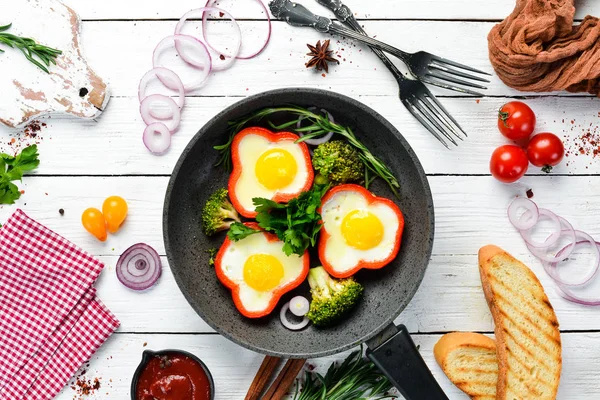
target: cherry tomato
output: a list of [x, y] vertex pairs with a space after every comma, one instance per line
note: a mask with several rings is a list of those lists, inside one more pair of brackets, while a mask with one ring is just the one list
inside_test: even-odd
[[82, 223], [85, 229], [99, 240], [104, 242], [107, 238], [106, 222], [100, 210], [93, 208], [88, 208], [83, 212], [82, 217]]
[[493, 153], [490, 162], [490, 173], [498, 180], [505, 183], [511, 183], [516, 181], [522, 177], [526, 173], [529, 164], [526, 152], [521, 147], [514, 145], [505, 145], [497, 148]]
[[111, 196], [106, 199], [103, 204], [102, 209], [109, 233], [116, 233], [126, 218], [128, 211], [128, 206], [126, 201], [122, 197], [116, 196]]
[[536, 122], [536, 119], [535, 115], [529, 106], [522, 102], [516, 101], [508, 102], [500, 108], [498, 116], [498, 128], [503, 135], [509, 139], [517, 141], [524, 139], [530, 136], [534, 130]]
[[558, 165], [563, 159], [565, 151], [562, 141], [555, 135], [551, 133], [540, 133], [532, 138], [527, 148], [527, 155], [530, 162], [537, 167], [542, 167], [542, 170], [547, 173], [551, 172], [553, 166]]

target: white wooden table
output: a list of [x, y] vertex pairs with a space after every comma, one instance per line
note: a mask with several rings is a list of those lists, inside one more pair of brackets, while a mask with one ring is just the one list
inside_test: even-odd
[[[537, 202], [567, 218], [577, 227], [600, 239], [600, 176], [600, 160], [572, 156], [549, 177], [533, 167], [519, 184], [501, 185], [489, 175], [488, 162], [493, 148], [505, 142], [496, 129], [496, 110], [510, 98], [525, 95], [505, 87], [495, 76], [486, 97], [479, 101], [436, 90], [443, 102], [470, 135], [458, 148], [447, 151], [409, 115], [397, 98], [397, 84], [368, 49], [332, 41], [333, 48], [346, 46], [344, 61], [325, 78], [304, 67], [306, 45], [324, 37], [311, 30], [293, 28], [284, 23], [274, 21], [272, 41], [262, 55], [214, 76], [198, 94], [188, 97], [180, 131], [174, 137], [172, 149], [164, 158], [150, 155], [140, 140], [144, 126], [138, 112], [137, 85], [144, 72], [151, 68], [150, 57], [156, 42], [173, 31], [177, 19], [185, 12], [202, 4], [198, 1], [120, 0], [67, 0], [83, 20], [82, 35], [84, 51], [92, 67], [110, 83], [113, 97], [106, 112], [95, 122], [52, 117], [41, 134], [41, 165], [36, 173], [23, 179], [24, 197], [14, 206], [0, 208], [2, 222], [18, 207], [103, 260], [107, 266], [97, 285], [101, 297], [123, 324], [92, 359], [86, 376], [103, 378], [97, 399], [128, 399], [130, 379], [144, 349], [181, 348], [197, 354], [207, 363], [215, 378], [218, 399], [242, 399], [263, 357], [240, 347], [219, 336], [194, 313], [177, 288], [164, 256], [164, 272], [156, 288], [141, 294], [126, 289], [116, 279], [114, 265], [121, 252], [135, 242], [146, 242], [165, 255], [161, 229], [163, 197], [170, 173], [183, 148], [199, 128], [217, 112], [248, 95], [286, 86], [317, 87], [343, 93], [366, 103], [392, 122], [411, 143], [429, 176], [436, 210], [436, 237], [431, 262], [420, 290], [396, 322], [407, 325], [427, 362], [451, 399], [465, 398], [444, 376], [432, 358], [432, 347], [442, 333], [457, 330], [493, 333], [493, 324], [480, 285], [476, 254], [481, 245], [494, 242], [529, 264], [544, 284], [561, 323], [564, 362], [559, 399], [600, 398], [600, 309], [576, 306], [559, 299], [541, 266], [529, 253], [505, 216], [510, 199], [532, 187]], [[514, 0], [372, 0], [368, 2], [346, 0], [371, 34], [409, 50], [427, 50], [491, 72], [487, 54], [487, 31], [512, 10]], [[538, 114], [538, 131], [551, 131], [566, 137], [580, 133], [578, 126], [598, 126], [600, 102], [590, 96], [556, 93], [530, 96], [527, 101]], [[90, 206], [100, 206], [104, 198], [115, 193], [129, 200], [130, 214], [124, 228], [105, 243], [96, 242], [80, 225], [81, 211]], [[246, 16], [244, 3], [249, 0], [239, 0], [234, 13], [246, 28], [265, 23]], [[580, 0], [578, 15], [600, 14], [600, 4], [592, 0]], [[18, 131], [0, 128], [2, 150], [9, 150], [7, 143]], [[59, 399], [73, 399], [74, 391], [66, 387]], [[321, 10], [314, 1], [303, 0], [312, 9]], [[316, 365], [327, 365], [331, 359], [313, 360]], [[233, 0], [223, 0], [222, 7], [229, 7]]]

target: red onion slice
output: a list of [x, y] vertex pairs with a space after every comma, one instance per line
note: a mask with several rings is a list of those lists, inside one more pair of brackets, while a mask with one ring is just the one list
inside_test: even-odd
[[[512, 201], [507, 210], [509, 220], [514, 227], [520, 231], [523, 230], [527, 230], [533, 228], [537, 224], [539, 217], [539, 211], [537, 205], [532, 201], [526, 198], [520, 197]], [[525, 212], [520, 217], [516, 216], [520, 208], [525, 208]]]
[[569, 289], [563, 288], [564, 289], [559, 288], [557, 290], [560, 296], [569, 301], [577, 304], [589, 306], [600, 306], [600, 299], [585, 299], [573, 294]]
[[146, 244], [142, 243], [138, 243], [127, 249], [120, 257], [117, 263], [116, 268], [117, 277], [122, 284], [131, 289], [136, 290], [144, 290], [154, 285], [160, 276], [162, 271], [162, 266], [160, 258], [158, 254], [153, 248]]
[[[166, 79], [175, 84], [178, 92], [177, 104], [180, 109], [183, 108], [185, 101], [185, 91], [183, 83], [177, 74], [171, 70], [163, 67], [158, 67], [150, 70], [141, 79], [138, 90], [138, 97], [140, 102], [144, 100], [146, 88], [150, 80], [156, 77], [160, 77], [161, 82]], [[150, 115], [158, 119], [168, 119], [172, 117], [172, 114], [161, 110], [150, 110]]]
[[[192, 10], [186, 13], [179, 21], [175, 29], [175, 34], [179, 35], [186, 21], [192, 18], [202, 18], [202, 34], [207, 46], [214, 51], [226, 59], [223, 63], [213, 65], [211, 70], [216, 71], [224, 70], [230, 67], [235, 60], [240, 50], [242, 41], [241, 30], [236, 20], [226, 11], [220, 8], [207, 6]], [[235, 36], [236, 40], [233, 45], [233, 50], [230, 54], [217, 49], [211, 44], [207, 38], [206, 31], [206, 14], [211, 11], [215, 11], [231, 20], [236, 32]], [[183, 60], [187, 62], [190, 62], [187, 55], [181, 51], [181, 46], [176, 43], [175, 47]]]
[[[324, 143], [328, 142], [333, 136], [334, 132], [330, 132], [318, 138], [308, 139], [304, 140], [303, 142], [309, 145], [313, 146], [317, 146]], [[324, 114], [326, 114], [328, 118], [331, 123], [336, 123], [333, 117], [326, 109], [319, 110]], [[302, 120], [306, 118], [304, 116], [300, 116], [296, 125], [297, 129], [301, 127]], [[306, 110], [313, 112], [318, 109], [315, 107], [310, 107]], [[298, 132], [299, 136], [302, 137], [305, 135], [301, 132]]]
[[[199, 87], [204, 83], [212, 69], [212, 59], [206, 45], [197, 39], [188, 35], [177, 34], [168, 36], [162, 39], [156, 47], [153, 54], [153, 68], [160, 67], [159, 62], [159, 57], [162, 50], [170, 44], [170, 42], [174, 42], [178, 52], [183, 60], [200, 71], [199, 77], [195, 80], [188, 83], [184, 83], [184, 89], [188, 92]], [[195, 60], [184, 52], [183, 46], [178, 46], [179, 42], [191, 44], [200, 50], [203, 60], [199, 61]], [[176, 90], [178, 84], [168, 78], [164, 78], [160, 75], [156, 75], [164, 85], [171, 89]]]
[[[550, 219], [553, 223], [555, 227], [554, 231], [543, 241], [545, 242], [539, 242], [532, 239], [532, 228], [527, 230], [521, 230], [520, 232], [522, 237], [525, 241], [529, 247], [540, 248], [544, 249], [549, 247], [556, 243], [560, 237], [562, 231], [561, 227], [561, 223], [558, 216], [550, 211], [545, 209], [539, 209], [539, 214], [538, 221], [540, 217], [546, 217]], [[525, 218], [529, 218], [528, 215], [521, 215], [521, 219]]]
[[156, 155], [162, 155], [170, 148], [171, 144], [171, 133], [165, 124], [161, 122], [156, 122], [147, 126], [143, 134], [143, 141], [148, 150], [152, 153]]
[[559, 217], [561, 224], [565, 229], [562, 230], [560, 235], [556, 242], [557, 243], [560, 238], [564, 236], [568, 236], [569, 240], [569, 244], [562, 249], [553, 256], [548, 254], [548, 248], [536, 248], [529, 245], [526, 241], [526, 244], [531, 253], [543, 262], [556, 263], [560, 262], [569, 257], [572, 252], [574, 248], [573, 244], [577, 243], [576, 232], [568, 221], [561, 217]]
[[575, 247], [583, 244], [590, 243], [595, 253], [596, 259], [594, 266], [582, 280], [577, 282], [568, 282], [561, 278], [557, 270], [557, 262], [544, 262], [543, 265], [546, 271], [549, 275], [559, 286], [563, 290], [569, 287], [580, 287], [589, 283], [596, 275], [600, 267], [600, 248], [594, 239], [586, 233], [581, 231], [575, 231], [576, 237], [578, 240], [583, 239], [573, 244], [569, 244], [557, 253], [557, 258], [565, 259], [564, 254], [568, 253], [571, 254]]
[[294, 330], [298, 330], [302, 329], [308, 325], [309, 321], [305, 316], [302, 321], [298, 323], [294, 323], [288, 320], [286, 314], [289, 309], [290, 303], [288, 302], [283, 305], [280, 312], [280, 318], [281, 322], [287, 329]]
[[[170, 132], [174, 132], [178, 128], [181, 117], [181, 111], [173, 99], [170, 97], [158, 94], [154, 94], [146, 97], [140, 104], [140, 113], [144, 122], [148, 125], [152, 124], [155, 122], [162, 122], [166, 125]], [[159, 102], [168, 105], [172, 111], [172, 117], [167, 121], [157, 121], [158, 119], [150, 114], [150, 108], [153, 102]]]
[[308, 312], [310, 308], [310, 304], [307, 298], [300, 296], [295, 296], [290, 300], [289, 305], [289, 309], [291, 313], [299, 317], [305, 316]]
[[[267, 18], [268, 28], [266, 36], [259, 49], [252, 52], [248, 55], [241, 55], [239, 54], [235, 57], [238, 59], [251, 59], [255, 57], [259, 54], [265, 49], [269, 42], [271, 37], [272, 29], [272, 25], [271, 21], [270, 14], [262, 0], [255, 0], [261, 7], [263, 11]], [[207, 17], [206, 13], [202, 16], [203, 25], [203, 36], [208, 45], [208, 40], [206, 37], [205, 29]], [[208, 0], [205, 7], [211, 7], [218, 0]], [[242, 51], [243, 49], [243, 37], [242, 40]]]

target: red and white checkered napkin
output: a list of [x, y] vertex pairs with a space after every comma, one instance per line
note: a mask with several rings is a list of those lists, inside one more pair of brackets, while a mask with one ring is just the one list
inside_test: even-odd
[[95, 296], [95, 289], [92, 285], [98, 277], [104, 265], [70, 242], [30, 218], [22, 210], [17, 210], [0, 230], [0, 400], [34, 399], [39, 400], [52, 399], [80, 367], [118, 327], [119, 322]]

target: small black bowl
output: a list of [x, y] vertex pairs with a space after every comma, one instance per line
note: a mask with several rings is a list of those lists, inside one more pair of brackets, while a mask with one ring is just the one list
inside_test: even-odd
[[139, 376], [150, 360], [157, 356], [172, 354], [179, 354], [190, 358], [198, 363], [202, 368], [208, 378], [210, 390], [210, 399], [214, 400], [215, 396], [215, 387], [213, 378], [208, 368], [197, 356], [185, 351], [172, 349], [158, 351], [146, 350], [142, 353], [142, 359], [134, 373], [131, 385], [131, 400], [136, 400], [136, 395], [139, 378]]

